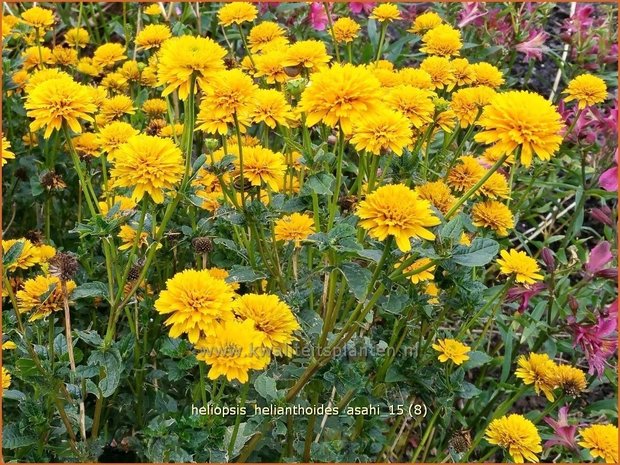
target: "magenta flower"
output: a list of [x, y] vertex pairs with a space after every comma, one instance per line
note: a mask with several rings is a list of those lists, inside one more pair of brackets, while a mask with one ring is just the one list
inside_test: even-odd
[[589, 256], [588, 261], [585, 266], [585, 269], [588, 274], [593, 275], [598, 272], [604, 269], [608, 263], [613, 260], [613, 256], [611, 252], [611, 247], [610, 243], [606, 241], [602, 241], [593, 248], [590, 252]]
[[366, 14], [370, 13], [375, 6], [374, 2], [369, 3], [365, 2], [349, 2], [349, 8], [352, 13], [357, 14], [364, 12]]
[[520, 304], [517, 310], [519, 313], [523, 313], [528, 308], [530, 299], [534, 296], [538, 294], [546, 288], [546, 285], [542, 283], [536, 283], [528, 287], [523, 287], [517, 286], [509, 289], [506, 295], [506, 299], [508, 302], [512, 302], [520, 300]]
[[516, 50], [525, 54], [525, 61], [528, 62], [532, 59], [541, 60], [544, 49], [545, 49], [544, 44], [548, 37], [548, 34], [542, 30], [531, 30], [527, 40], [516, 45]]
[[618, 149], [616, 149], [615, 155], [615, 166], [609, 169], [602, 173], [599, 179], [599, 183], [600, 187], [608, 191], [618, 191]]
[[558, 410], [558, 419], [557, 421], [550, 417], [545, 417], [544, 421], [553, 429], [554, 435], [551, 439], [545, 442], [545, 449], [549, 448], [555, 445], [563, 446], [573, 450], [577, 450], [576, 437], [577, 426], [568, 424], [568, 415], [569, 407], [565, 406]]
[[488, 13], [483, 3], [477, 2], [464, 2], [463, 7], [458, 16], [458, 27], [462, 28], [470, 23], [476, 26], [480, 26], [484, 24], [484, 20], [479, 20], [482, 18]]
[[589, 365], [589, 374], [596, 374], [600, 379], [603, 375], [606, 365], [609, 365], [607, 360], [615, 355], [617, 344], [616, 329], [617, 331], [617, 320], [618, 302], [617, 299], [602, 312], [597, 317], [596, 324], [577, 323], [574, 316], [568, 317], [568, 324], [573, 333], [573, 347], [579, 346], [585, 354]]
[[328, 23], [328, 18], [324, 7], [321, 3], [317, 2], [313, 2], [310, 6], [309, 16], [309, 20], [313, 28], [318, 31], [324, 31]]
[[593, 208], [590, 212], [591, 218], [599, 222], [608, 226], [613, 227], [614, 223], [611, 216], [612, 212], [610, 208], [605, 205], [605, 206], [598, 208]]

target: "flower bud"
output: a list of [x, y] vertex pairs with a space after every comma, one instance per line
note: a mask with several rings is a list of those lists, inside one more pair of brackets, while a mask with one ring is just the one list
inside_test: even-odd
[[611, 210], [606, 206], [599, 208], [594, 208], [590, 210], [590, 214], [591, 218], [599, 222], [608, 226], [612, 227], [614, 226], [613, 222], [611, 218]]
[[575, 297], [571, 295], [568, 296], [568, 301], [569, 307], [574, 315], [575, 314], [576, 314], [579, 308], [579, 303]]
[[541, 255], [544, 262], [549, 273], [553, 273], [555, 269], [555, 262], [554, 253], [549, 248], [545, 247], [542, 251]]
[[618, 272], [617, 268], [609, 268], [601, 270], [600, 270], [595, 273], [594, 276], [599, 277], [605, 279], [609, 279], [615, 281], [617, 280], [618, 276]]

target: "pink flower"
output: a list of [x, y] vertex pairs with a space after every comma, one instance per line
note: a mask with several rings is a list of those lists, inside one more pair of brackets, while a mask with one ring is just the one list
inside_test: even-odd
[[533, 58], [537, 60], [541, 60], [544, 49], [544, 44], [548, 37], [548, 34], [542, 30], [531, 30], [527, 40], [516, 45], [516, 50], [525, 54], [525, 61], [528, 62]]
[[508, 290], [506, 297], [507, 302], [512, 302], [520, 300], [520, 304], [517, 310], [518, 312], [522, 313], [528, 308], [529, 304], [529, 300], [534, 296], [538, 294], [547, 287], [542, 283], [536, 283], [531, 286], [527, 287], [514, 287]]
[[375, 6], [374, 2], [369, 3], [367, 2], [349, 2], [349, 8], [352, 13], [357, 14], [364, 12], [366, 14], [370, 13]]
[[563, 446], [573, 450], [577, 450], [576, 438], [575, 438], [577, 427], [576, 425], [570, 425], [568, 422], [568, 415], [569, 407], [565, 406], [558, 410], [558, 419], [557, 421], [550, 417], [545, 417], [544, 421], [550, 426], [551, 426], [554, 432], [554, 436], [545, 443], [545, 449], [549, 448], [555, 445]]
[[604, 269], [608, 263], [613, 260], [613, 256], [611, 252], [611, 247], [610, 243], [606, 241], [602, 241], [593, 248], [590, 252], [588, 261], [585, 266], [585, 269], [587, 273], [592, 275]]
[[617, 344], [617, 339], [616, 335], [617, 323], [618, 302], [617, 298], [613, 303], [606, 307], [598, 316], [595, 324], [577, 323], [574, 316], [568, 317], [568, 324], [573, 333], [573, 347], [579, 346], [585, 354], [589, 365], [589, 374], [596, 373], [599, 378], [603, 376], [606, 365], [609, 365], [607, 360], [615, 355]]
[[487, 11], [483, 4], [479, 2], [464, 2], [463, 5], [464, 5], [458, 16], [458, 27], [461, 28], [471, 23], [476, 26], [480, 26], [484, 24], [484, 20], [479, 20], [487, 14]]
[[598, 208], [594, 208], [590, 210], [591, 218], [605, 225], [613, 227], [614, 223], [611, 217], [611, 209], [605, 205], [605, 206]]
[[599, 179], [599, 183], [600, 187], [608, 191], [618, 191], [618, 149], [616, 149], [615, 156], [615, 166], [609, 169], [602, 173]]
[[328, 23], [328, 18], [324, 7], [321, 3], [313, 2], [310, 6], [309, 16], [309, 20], [313, 28], [318, 31], [324, 31]]

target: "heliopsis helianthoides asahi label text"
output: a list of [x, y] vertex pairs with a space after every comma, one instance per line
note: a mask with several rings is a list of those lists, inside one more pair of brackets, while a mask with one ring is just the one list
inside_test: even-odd
[[4, 461], [24, 463], [225, 463], [229, 462], [352, 463], [618, 462], [617, 280], [618, 102], [617, 4], [574, 2], [233, 2], [2, 2], [2, 16], [2, 452]]

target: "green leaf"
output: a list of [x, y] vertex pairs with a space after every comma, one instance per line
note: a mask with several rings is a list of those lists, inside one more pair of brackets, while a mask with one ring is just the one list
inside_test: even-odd
[[19, 370], [21, 375], [27, 377], [32, 376], [38, 374], [38, 370], [34, 361], [30, 359], [23, 358], [17, 360], [15, 364]]
[[256, 271], [250, 267], [246, 266], [234, 265], [230, 270], [228, 278], [226, 278], [226, 282], [233, 283], [252, 282], [256, 281], [260, 279], [264, 279], [267, 275], [264, 273]]
[[92, 352], [88, 360], [88, 365], [97, 365], [103, 367], [106, 373], [106, 376], [100, 380], [98, 386], [102, 393], [103, 397], [109, 397], [114, 393], [120, 382], [120, 376], [123, 370], [121, 357], [118, 349], [114, 348], [103, 351], [100, 350]]
[[344, 263], [339, 267], [346, 279], [350, 290], [358, 301], [362, 301], [366, 298], [367, 292], [371, 282], [372, 274], [367, 268], [363, 268], [358, 264], [354, 262], [347, 262], [349, 263]]
[[[247, 428], [248, 432], [246, 429], [247, 423], [242, 421], [239, 426], [236, 438], [234, 443], [231, 457], [228, 457], [228, 461], [232, 461], [232, 458], [236, 457], [239, 453], [245, 444], [255, 432], [252, 428]], [[230, 444], [233, 434], [234, 428], [234, 424], [226, 428], [224, 439], [224, 444]]]
[[326, 173], [320, 173], [308, 177], [304, 184], [302, 191], [302, 194], [310, 194], [312, 191], [319, 195], [332, 195], [333, 191], [333, 186], [335, 182], [335, 178], [332, 174]]
[[473, 351], [468, 353], [469, 359], [462, 366], [464, 370], [467, 370], [479, 367], [487, 363], [493, 359], [486, 353], [479, 351]]
[[3, 266], [5, 269], [16, 261], [20, 255], [24, 247], [25, 241], [16, 241], [3, 256]]
[[268, 376], [264, 373], [261, 373], [257, 378], [254, 383], [254, 387], [258, 393], [263, 398], [268, 401], [273, 401], [279, 397], [276, 385], [276, 381], [272, 378]]
[[93, 330], [74, 330], [74, 331], [78, 337], [88, 344], [95, 347], [99, 347], [103, 344], [103, 340], [97, 332]]
[[462, 214], [460, 214], [454, 218], [440, 228], [438, 232], [440, 237], [454, 241], [458, 241], [462, 234], [464, 227]]
[[471, 267], [478, 266], [482, 266], [490, 262], [497, 254], [499, 249], [499, 245], [496, 241], [489, 239], [478, 238], [474, 239], [469, 247], [460, 245], [454, 248], [452, 258], [455, 263], [465, 266]]
[[472, 384], [466, 381], [464, 381], [461, 386], [458, 394], [460, 398], [466, 399], [470, 399], [479, 395], [482, 391]]
[[20, 432], [17, 425], [13, 424], [3, 427], [2, 442], [2, 447], [8, 449], [14, 449], [33, 445], [37, 443], [37, 438], [28, 434], [29, 433]]
[[73, 293], [71, 294], [71, 298], [75, 300], [87, 298], [102, 297], [108, 300], [108, 289], [106, 285], [101, 282], [96, 281], [83, 284], [74, 289]]

